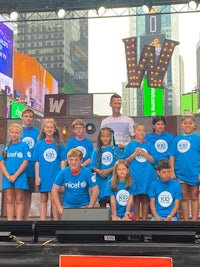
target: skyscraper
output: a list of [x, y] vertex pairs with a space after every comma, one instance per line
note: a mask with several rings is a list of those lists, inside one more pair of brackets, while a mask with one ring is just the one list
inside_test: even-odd
[[[58, 20], [55, 15], [46, 14], [46, 19], [37, 21], [38, 15], [36, 12], [33, 16], [32, 21], [29, 20], [18, 23], [15, 39], [15, 49], [31, 56], [38, 60], [51, 74], [58, 82], [59, 90], [60, 93], [88, 93], [88, 19], [80, 20], [81, 19], [71, 20], [73, 19], [65, 20]], [[28, 13], [23, 16], [28, 18]]]

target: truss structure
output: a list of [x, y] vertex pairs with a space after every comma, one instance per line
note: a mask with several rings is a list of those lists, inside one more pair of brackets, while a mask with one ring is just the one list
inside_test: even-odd
[[[29, 6], [22, 7], [22, 1], [17, 0], [5, 1], [4, 0], [0, 2], [0, 6], [1, 14], [6, 14], [5, 21], [10, 20], [9, 16], [9, 12], [16, 10], [19, 12], [19, 16], [17, 22], [39, 21], [62, 20], [89, 19], [105, 18], [118, 17], [142, 16], [147, 15], [142, 10], [141, 5], [141, 1], [138, 0], [134, 1], [113, 1], [109, 0], [105, 1], [84, 1], [79, 0], [79, 5], [72, 5], [72, 3], [76, 3], [76, 0], [72, 1], [65, 1], [65, 4], [62, 5], [61, 1], [40, 1], [44, 5], [34, 6], [38, 1], [24, 1], [29, 3]], [[176, 0], [174, 1], [170, 0], [164, 1], [166, 0], [152, 0], [153, 12], [157, 14], [165, 14], [188, 13], [193, 13], [200, 12], [200, 5], [195, 9], [191, 9], [188, 4], [188, 1], [180, 0]], [[66, 7], [66, 15], [62, 18], [58, 18], [57, 13], [58, 7]], [[103, 13], [99, 14], [98, 9], [103, 2], [105, 8]], [[18, 4], [18, 8], [14, 9], [16, 1]], [[1, 2], [5, 2], [5, 6], [3, 7], [3, 3]], [[35, 4], [31, 6], [31, 5], [34, 2]], [[83, 5], [82, 3], [86, 3]]]

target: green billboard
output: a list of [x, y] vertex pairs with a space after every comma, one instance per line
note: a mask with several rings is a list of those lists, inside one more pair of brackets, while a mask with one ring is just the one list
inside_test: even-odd
[[190, 113], [190, 112], [194, 114], [198, 112], [198, 96], [197, 92], [193, 92], [193, 93], [182, 94], [181, 99], [181, 113], [182, 115]]
[[147, 78], [144, 78], [143, 87], [143, 108], [144, 116], [151, 116], [160, 115], [164, 115], [163, 94], [164, 92], [163, 90], [165, 89], [157, 88], [152, 88], [148, 87], [148, 85]]
[[22, 112], [26, 107], [26, 105], [24, 105], [18, 102], [12, 101], [10, 105], [10, 117], [13, 118], [21, 118]]

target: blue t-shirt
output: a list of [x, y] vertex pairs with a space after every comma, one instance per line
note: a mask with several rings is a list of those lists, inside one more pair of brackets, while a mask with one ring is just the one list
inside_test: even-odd
[[[133, 178], [135, 179], [137, 187], [136, 190], [136, 195], [141, 194], [148, 194], [148, 192], [151, 182], [155, 180], [157, 177], [155, 169], [153, 168], [153, 164], [148, 161], [143, 155], [137, 155], [129, 164], [130, 168], [130, 172]], [[135, 140], [134, 140], [125, 146], [124, 152], [124, 156], [125, 160], [127, 158], [135, 152], [136, 148], [140, 147], [153, 157], [154, 160], [156, 156], [156, 152], [152, 144], [148, 141], [144, 140], [144, 142], [140, 143]]]
[[163, 132], [161, 135], [157, 135], [155, 132], [151, 132], [146, 135], [145, 140], [147, 140], [153, 144], [157, 153], [155, 160], [155, 161], [154, 165], [156, 166], [159, 160], [164, 159], [169, 159], [170, 155], [170, 148], [172, 144], [174, 137], [171, 133], [167, 132]]
[[[20, 143], [12, 144], [7, 148], [5, 145], [2, 149], [3, 152], [3, 150], [7, 150], [7, 158], [3, 158], [2, 154], [0, 154], [0, 160], [2, 160], [5, 162], [5, 166], [9, 174], [11, 175], [15, 174], [24, 161], [28, 161], [31, 157], [31, 152], [30, 154], [29, 148], [27, 144], [23, 142], [18, 142]], [[27, 174], [27, 169], [25, 169], [17, 178], [14, 182], [15, 183], [12, 183], [3, 175], [2, 189], [14, 188], [23, 189], [28, 189]]]
[[[170, 214], [173, 209], [175, 204], [175, 200], [181, 200], [182, 198], [181, 187], [178, 181], [174, 180], [175, 179], [170, 179], [166, 182], [164, 182], [160, 179], [154, 181], [151, 185], [149, 193], [149, 198], [155, 198], [155, 205], [156, 211], [159, 217], [166, 217]], [[178, 218], [178, 214], [177, 213], [174, 217]]]
[[93, 150], [93, 145], [91, 140], [85, 137], [84, 138], [83, 140], [77, 140], [76, 137], [72, 137], [67, 141], [66, 148], [66, 153], [68, 153], [70, 149], [75, 148], [79, 149], [83, 154], [83, 162], [84, 162], [91, 157]]
[[67, 160], [66, 159], [66, 152], [65, 148], [63, 144], [61, 144], [60, 148], [57, 147], [55, 142], [54, 140], [51, 144], [46, 143], [45, 139], [42, 139], [36, 144], [34, 152], [33, 159], [35, 162], [39, 162], [39, 174], [41, 181], [39, 188], [39, 192], [50, 192], [53, 184], [57, 175], [61, 169], [61, 161]]
[[[98, 169], [103, 170], [111, 168], [114, 166], [117, 160], [122, 159], [122, 151], [118, 148], [120, 147], [116, 146], [113, 149], [110, 145], [110, 147], [103, 147], [101, 152], [102, 152], [101, 162], [99, 167], [99, 157], [97, 148], [94, 152], [93, 152], [91, 160], [91, 169], [97, 168]], [[97, 182], [100, 191], [99, 196], [99, 200], [104, 198], [106, 197], [105, 192], [105, 188], [106, 184], [111, 177], [112, 177], [112, 173], [110, 173], [107, 177], [103, 178], [98, 174], [96, 174]]]
[[[116, 201], [116, 206], [117, 216], [121, 218], [123, 218], [125, 214], [127, 205], [129, 198], [129, 197], [134, 195], [136, 190], [136, 184], [134, 180], [130, 188], [126, 188], [126, 184], [125, 181], [119, 181], [118, 186], [118, 190], [116, 191], [115, 192], [112, 188], [112, 180], [111, 180], [107, 183], [106, 190], [106, 195], [110, 197], [110, 196], [114, 196]], [[134, 208], [133, 205], [130, 211], [134, 211]], [[112, 208], [110, 211], [112, 215]]]
[[188, 184], [193, 186], [197, 186], [199, 184], [198, 181], [198, 176], [200, 173], [200, 135], [198, 134], [192, 134], [186, 135], [182, 134], [175, 137], [171, 149], [171, 156], [173, 156], [175, 161], [174, 164], [174, 170], [177, 178]]
[[90, 197], [89, 188], [92, 188], [97, 185], [95, 176], [94, 176], [88, 168], [81, 166], [81, 170], [79, 174], [77, 175], [73, 175], [70, 170], [69, 166], [64, 169], [60, 171], [55, 180], [54, 184], [60, 186], [64, 185], [64, 197], [63, 195], [62, 205], [66, 207], [75, 208], [86, 206], [90, 203]]
[[37, 139], [39, 135], [40, 131], [36, 128], [32, 126], [28, 128], [24, 127], [23, 128], [23, 132], [21, 137], [21, 141], [26, 142], [28, 144], [30, 152], [31, 152], [31, 158], [27, 167], [27, 173], [28, 177], [34, 178], [35, 177], [34, 162], [32, 159], [34, 151], [35, 144], [37, 143]]

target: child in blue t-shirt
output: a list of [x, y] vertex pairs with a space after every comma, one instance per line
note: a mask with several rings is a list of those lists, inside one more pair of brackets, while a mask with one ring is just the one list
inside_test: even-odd
[[[47, 210], [47, 204], [49, 196], [49, 192], [51, 196], [52, 187], [56, 177], [60, 170], [65, 167], [66, 153], [65, 147], [62, 141], [60, 131], [53, 119], [46, 119], [42, 125], [40, 134], [38, 138], [38, 142], [35, 147], [33, 159], [35, 162], [35, 173], [36, 179], [35, 177], [36, 186], [40, 193], [40, 220], [46, 220]], [[59, 215], [57, 209], [52, 202], [52, 212], [54, 220], [59, 220]]]
[[106, 186], [107, 182], [111, 179], [114, 165], [118, 159], [122, 158], [122, 152], [119, 147], [115, 144], [114, 133], [112, 129], [108, 127], [104, 127], [100, 129], [97, 142], [97, 147], [95, 151], [93, 152], [91, 160], [91, 167], [92, 171], [96, 173], [97, 183], [100, 191], [99, 196], [99, 201], [100, 207], [106, 207], [106, 204], [109, 203], [109, 198], [105, 193]]
[[152, 143], [144, 139], [146, 134], [146, 126], [142, 123], [136, 123], [134, 130], [135, 136], [135, 140], [132, 141], [125, 146], [124, 155], [125, 160], [130, 164], [130, 172], [132, 176], [135, 180], [137, 185], [135, 194], [134, 199], [134, 204], [136, 220], [140, 220], [140, 211], [141, 209], [142, 220], [146, 221], [147, 219], [149, 208], [149, 202], [148, 193], [150, 186], [153, 181], [157, 179], [155, 170], [153, 166], [155, 160], [156, 154], [155, 148], [153, 147]]
[[0, 167], [3, 174], [2, 189], [6, 191], [5, 197], [6, 195], [6, 214], [8, 220], [14, 220], [14, 213], [16, 213], [16, 220], [23, 220], [24, 208], [24, 190], [28, 190], [27, 173], [26, 167], [27, 169], [28, 162], [31, 156], [28, 145], [20, 140], [20, 136], [22, 135], [22, 129], [20, 125], [13, 122], [8, 129], [8, 132], [10, 139], [6, 145], [2, 149], [2, 153], [0, 156]]
[[157, 153], [154, 164], [154, 165], [156, 169], [157, 164], [160, 159], [169, 159], [170, 155], [170, 148], [173, 141], [174, 137], [171, 133], [165, 131], [166, 123], [165, 117], [163, 116], [154, 116], [152, 120], [153, 131], [145, 136], [145, 140], [150, 141], [154, 146]]
[[130, 174], [129, 170], [129, 166], [127, 162], [124, 160], [118, 160], [115, 164], [113, 170], [113, 174], [112, 178], [107, 185], [106, 190], [107, 188], [107, 195], [110, 196], [111, 217], [113, 221], [122, 221], [120, 220], [129, 221], [134, 220], [135, 217], [134, 212], [133, 201], [133, 197], [135, 190], [136, 185], [135, 182]]
[[181, 118], [181, 126], [183, 133], [175, 137], [175, 138], [172, 144], [171, 151], [170, 161], [172, 169], [172, 177], [178, 179], [181, 185], [182, 191], [181, 208], [184, 222], [189, 220], [189, 208], [191, 203], [192, 221], [197, 221], [199, 212], [199, 193], [200, 171], [200, 135], [194, 132], [196, 128], [194, 116], [190, 115]]
[[152, 220], [161, 221], [177, 221], [178, 219], [178, 212], [180, 204], [181, 196], [181, 187], [179, 183], [179, 182], [172, 178], [171, 177], [172, 173], [171, 171], [171, 167], [169, 161], [165, 159], [163, 159], [158, 162], [157, 169], [157, 173], [160, 179], [155, 180], [151, 185], [149, 193], [150, 203], [150, 207], [152, 215]]
[[85, 136], [85, 130], [86, 126], [84, 121], [81, 119], [77, 119], [72, 122], [72, 124], [74, 136], [67, 141], [66, 148], [66, 153], [68, 153], [70, 149], [75, 148], [79, 149], [83, 154], [83, 157], [82, 166], [88, 166], [90, 165], [91, 157], [93, 150], [93, 145], [91, 140], [86, 137]]
[[[78, 149], [74, 148], [69, 151], [67, 156], [68, 158], [68, 166], [64, 169], [60, 171], [55, 180], [52, 190], [52, 200], [55, 204], [61, 217], [64, 207], [71, 208], [78, 208], [85, 207], [92, 208], [96, 203], [99, 192], [98, 186], [97, 185], [95, 176], [91, 173], [90, 169], [85, 167], [81, 165], [83, 157], [82, 152]], [[61, 186], [64, 186], [64, 194], [61, 204], [58, 193]]]

